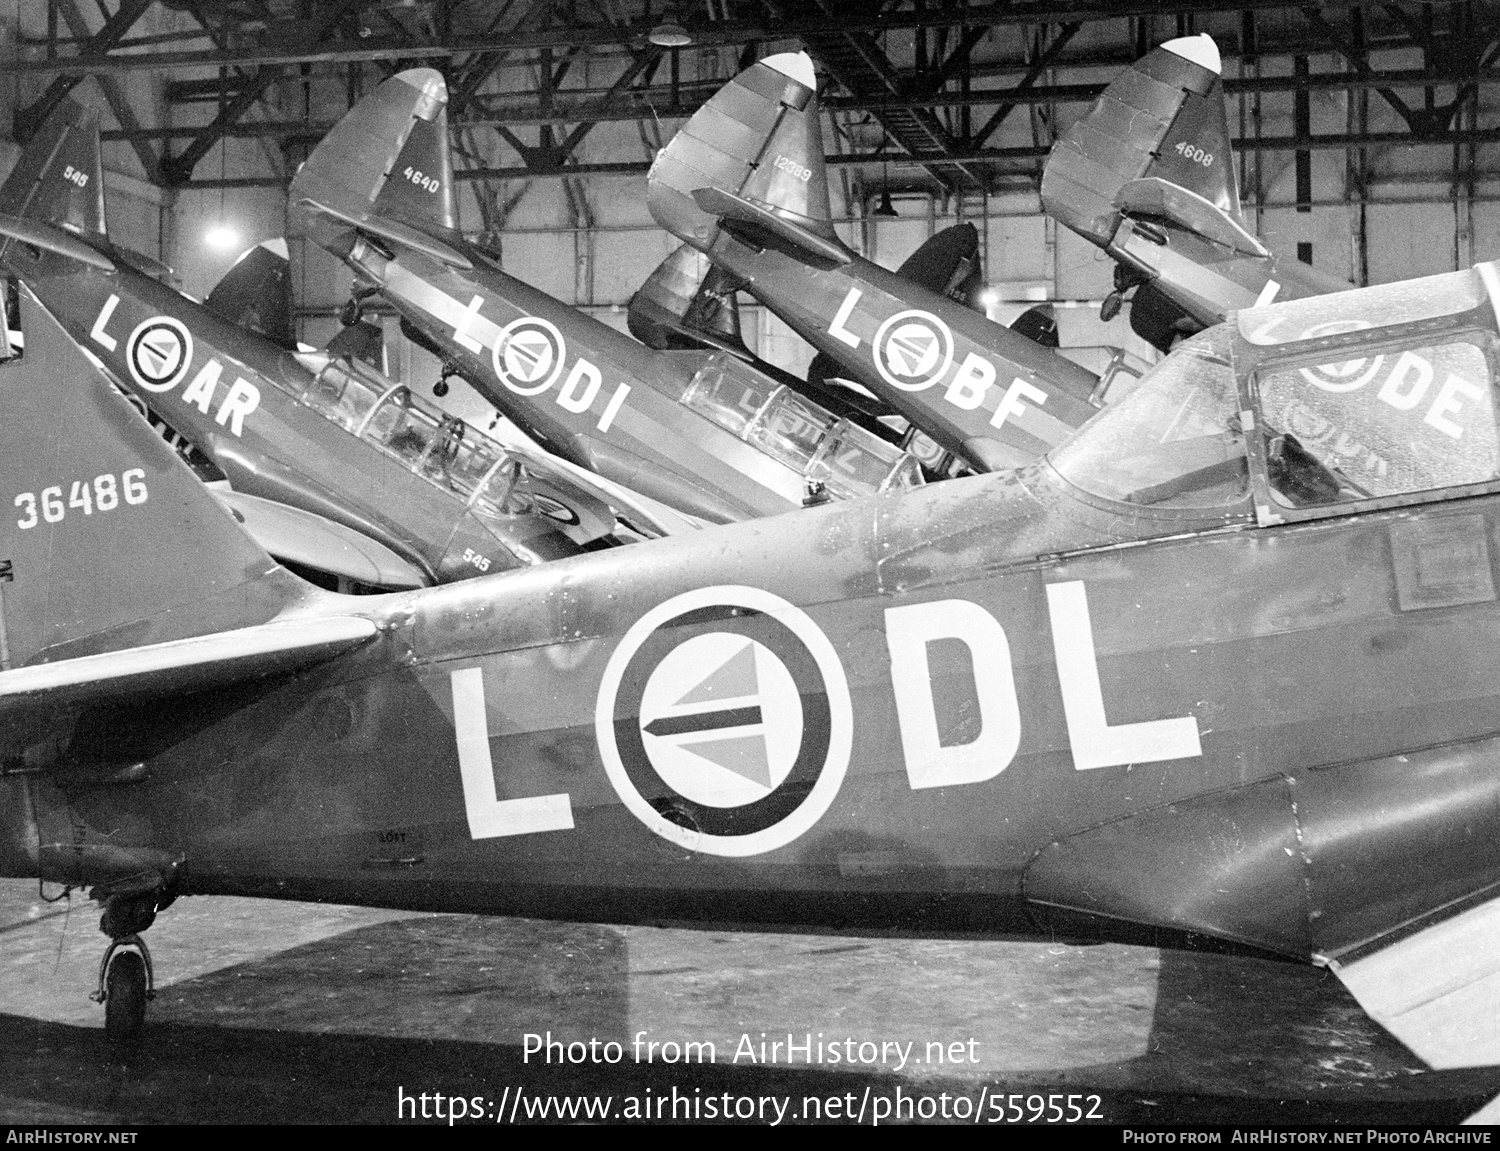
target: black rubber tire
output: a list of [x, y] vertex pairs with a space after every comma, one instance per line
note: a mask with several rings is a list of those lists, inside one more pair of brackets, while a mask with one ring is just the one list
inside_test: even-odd
[[121, 951], [111, 962], [105, 981], [105, 1031], [110, 1042], [117, 1045], [132, 1043], [139, 1038], [144, 1024], [147, 998], [147, 985], [145, 964], [139, 953], [132, 951]]

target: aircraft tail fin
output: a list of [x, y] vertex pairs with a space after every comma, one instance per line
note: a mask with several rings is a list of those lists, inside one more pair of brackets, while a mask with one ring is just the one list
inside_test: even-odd
[[64, 100], [23, 150], [0, 191], [0, 214], [56, 225], [77, 236], [98, 241], [107, 240], [102, 170], [97, 114], [70, 100]]
[[207, 308], [245, 330], [262, 335], [288, 350], [296, 350], [297, 344], [292, 316], [289, 254], [285, 240], [277, 238], [263, 242], [244, 252], [208, 295], [204, 303]]
[[0, 394], [7, 414], [0, 422], [0, 680], [24, 667], [262, 624], [302, 597], [305, 586], [271, 561], [128, 402], [109, 383], [24, 287], [20, 307], [25, 354], [0, 366]]
[[938, 294], [946, 296], [972, 308], [983, 310], [978, 298], [983, 283], [978, 231], [972, 223], [962, 223], [941, 230], [926, 241], [901, 265], [897, 274]]
[[812, 60], [804, 53], [784, 53], [764, 59], [738, 75], [701, 107], [658, 155], [648, 177], [648, 205], [658, 223], [697, 248], [708, 247], [724, 214], [693, 193], [714, 190], [723, 204], [744, 203], [769, 212], [806, 233], [837, 243], [833, 229]]
[[[1169, 41], [1152, 50], [1110, 84], [1083, 118], [1077, 121], [1055, 145], [1044, 169], [1041, 193], [1044, 211], [1102, 247], [1111, 241], [1123, 208], [1151, 209], [1129, 202], [1145, 180], [1157, 189], [1152, 198], [1161, 203], [1193, 202], [1195, 218], [1206, 203], [1221, 220], [1216, 231], [1244, 231], [1224, 101], [1219, 52], [1211, 37], [1203, 34]], [[1163, 185], [1190, 193], [1186, 197], [1160, 194]], [[1179, 221], [1196, 230], [1197, 220]]]
[[447, 90], [441, 74], [429, 67], [406, 70], [385, 81], [338, 122], [319, 143], [292, 182], [290, 193], [293, 204], [305, 202], [329, 210], [347, 222], [375, 218], [395, 221], [425, 231], [454, 232], [457, 228], [457, 213], [448, 143]]
[[627, 314], [630, 333], [650, 347], [660, 349], [710, 346], [749, 356], [741, 334], [740, 317], [734, 291], [724, 280], [724, 274], [691, 246], [683, 244], [662, 262], [632, 298]]

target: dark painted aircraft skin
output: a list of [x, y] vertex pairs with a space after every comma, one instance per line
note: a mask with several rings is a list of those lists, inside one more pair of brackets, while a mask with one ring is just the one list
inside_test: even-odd
[[[24, 312], [28, 357], [0, 371], [9, 417], [0, 427], [0, 554], [4, 557], [0, 873], [88, 885], [107, 904], [103, 927], [122, 947], [177, 895], [225, 893], [621, 922], [748, 923], [1136, 938], [1143, 929], [1204, 936], [1332, 966], [1378, 1014], [1382, 1000], [1359, 975], [1457, 912], [1492, 917], [1500, 874], [1500, 612], [1493, 541], [1500, 526], [1500, 428], [1495, 401], [1500, 270], [1477, 270], [1250, 311], [1181, 345], [1127, 396], [1038, 465], [737, 524], [433, 589], [353, 599], [291, 585], [86, 367], [39, 310]], [[123, 493], [106, 513], [49, 509], [46, 494], [74, 480]], [[1385, 317], [1384, 327], [1333, 327], [1350, 315]]]
[[1099, 381], [1079, 366], [970, 309], [855, 255], [836, 237], [831, 220], [812, 64], [805, 54], [783, 54], [760, 62], [742, 73], [699, 110], [657, 157], [648, 179], [650, 209], [658, 224], [700, 250], [825, 356], [974, 469], [987, 472], [1033, 462], [1097, 410], [1090, 400]]
[[1276, 257], [1249, 231], [1242, 215], [1224, 101], [1220, 54], [1211, 37], [1205, 34], [1172, 40], [1154, 49], [1110, 84], [1087, 113], [1056, 142], [1045, 166], [1041, 190], [1044, 211], [1113, 257], [1122, 269], [1123, 283], [1148, 284], [1203, 327], [1220, 321], [1239, 309], [1349, 289], [1349, 284], [1298, 261]]
[[[27, 283], [76, 340], [104, 363], [117, 382], [212, 461], [236, 490], [326, 517], [388, 548], [401, 562], [365, 578], [405, 587], [451, 580], [577, 554], [568, 523], [532, 511], [526, 491], [510, 491], [512, 476], [501, 448], [452, 418], [442, 423], [394, 383], [366, 369], [287, 352], [114, 258], [105, 233], [102, 198], [77, 196], [83, 188], [102, 185], [96, 118], [69, 102], [30, 147], [0, 194], [0, 210], [55, 249], [11, 241], [0, 250], [5, 266]], [[557, 514], [576, 525], [582, 517], [558, 498], [612, 524], [613, 516], [597, 498], [538, 482]], [[17, 232], [0, 219], [0, 239]]]
[[313, 239], [350, 266], [359, 280], [375, 286], [427, 343], [493, 404], [552, 452], [691, 515], [724, 523], [801, 507], [812, 479], [838, 497], [921, 482], [918, 463], [887, 443], [824, 412], [729, 352], [656, 351], [503, 272], [489, 255], [457, 234], [443, 80], [433, 69], [415, 69], [393, 77], [352, 110], [320, 144], [292, 182], [291, 199]]

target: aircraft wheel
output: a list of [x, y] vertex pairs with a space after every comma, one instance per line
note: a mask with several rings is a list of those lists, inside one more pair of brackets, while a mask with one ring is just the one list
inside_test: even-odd
[[345, 327], [349, 327], [360, 321], [362, 317], [362, 307], [358, 300], [352, 298], [341, 307], [339, 318], [341, 323]]
[[446, 396], [450, 390], [450, 386], [446, 379], [441, 379], [433, 385], [433, 392], [436, 397], [441, 398]]
[[128, 1044], [138, 1039], [144, 1024], [148, 993], [146, 967], [141, 955], [133, 951], [120, 951], [111, 963], [105, 979], [105, 1032], [111, 1043], [118, 1046]]

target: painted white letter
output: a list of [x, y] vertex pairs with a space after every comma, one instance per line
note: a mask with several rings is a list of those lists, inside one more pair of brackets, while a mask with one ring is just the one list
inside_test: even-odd
[[119, 302], [118, 295], [111, 294], [106, 301], [98, 316], [90, 334], [95, 341], [108, 350], [113, 351], [117, 348], [117, 340], [105, 333], [104, 328], [110, 319]]
[[1046, 585], [1054, 647], [1072, 755], [1077, 770], [1202, 756], [1196, 717], [1190, 716], [1110, 726], [1106, 718], [1084, 582], [1078, 580]]
[[[580, 358], [575, 364], [565, 381], [556, 398], [556, 402], [567, 410], [576, 413], [581, 413], [587, 410], [598, 393], [601, 383], [601, 375], [598, 369], [588, 361]], [[581, 381], [587, 379], [587, 385], [583, 388], [581, 396], [575, 394]]]
[[858, 288], [851, 288], [838, 310], [828, 329], [829, 333], [852, 348], [858, 348], [860, 339], [844, 327], [850, 318], [857, 303], [862, 294]]
[[[1408, 351], [1401, 354], [1378, 394], [1378, 398], [1399, 410], [1410, 410], [1421, 400], [1433, 378], [1433, 370], [1428, 362]], [[1403, 392], [1403, 385], [1407, 384], [1408, 376], [1415, 376]]]
[[945, 398], [951, 403], [965, 410], [972, 410], [980, 406], [986, 393], [996, 379], [996, 369], [989, 361], [974, 353], [969, 353], [963, 361], [946, 391]]
[[[995, 777], [1012, 762], [1020, 743], [1020, 719], [1007, 636], [998, 620], [978, 604], [956, 598], [885, 610], [886, 637], [891, 661], [891, 675], [904, 758], [911, 788], [920, 789], [981, 782]], [[980, 711], [981, 732], [970, 743], [941, 746], [928, 659], [928, 642], [948, 638], [961, 640], [968, 648]]]
[[1000, 428], [1011, 414], [1018, 415], [1024, 410], [1022, 399], [1028, 399], [1039, 406], [1046, 403], [1047, 394], [1033, 385], [1018, 377], [1007, 388], [989, 422], [992, 427]]
[[474, 295], [455, 327], [453, 334], [455, 341], [472, 352], [478, 353], [482, 351], [482, 345], [468, 334], [469, 329], [483, 305], [484, 301], [481, 296]]
[[565, 793], [517, 799], [498, 800], [490, 752], [482, 668], [474, 667], [452, 671], [451, 676], [455, 734], [467, 816], [472, 840], [547, 831], [572, 829], [574, 825], [569, 795]]

